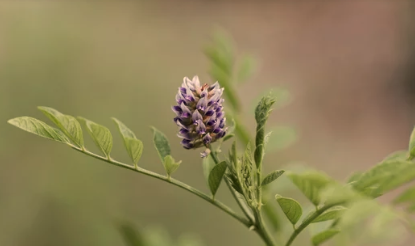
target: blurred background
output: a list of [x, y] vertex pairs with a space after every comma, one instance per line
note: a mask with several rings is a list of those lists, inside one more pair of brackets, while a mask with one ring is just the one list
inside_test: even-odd
[[[406, 148], [409, 135], [415, 122], [415, 5], [413, 1], [295, 1], [178, 1], [0, 1], [0, 246], [98, 245], [103, 246], [124, 245], [116, 226], [118, 221], [131, 220], [137, 227], [160, 226], [175, 239], [186, 233], [196, 234], [207, 245], [259, 245], [259, 238], [234, 220], [201, 199], [162, 182], [121, 169], [84, 156], [62, 145], [30, 135], [7, 124], [8, 119], [25, 115], [47, 120], [35, 106], [50, 106], [67, 114], [83, 116], [109, 127], [113, 132], [115, 142], [113, 156], [120, 161], [129, 161], [110, 117], [116, 117], [129, 126], [144, 143], [144, 153], [139, 165], [150, 170], [164, 172], [153, 147], [150, 125], [156, 126], [170, 138], [173, 156], [184, 161], [175, 177], [207, 192], [198, 151], [186, 151], [180, 147], [170, 107], [184, 76], [192, 77], [197, 74], [203, 82], [212, 83], [207, 73], [208, 63], [200, 49], [207, 44], [215, 27], [221, 27], [232, 36], [239, 50], [253, 54], [259, 61], [257, 73], [245, 84], [238, 86], [238, 92], [243, 102], [245, 120], [253, 133], [254, 127], [252, 104], [262, 92], [280, 85], [290, 91], [293, 101], [285, 107], [274, 111], [270, 123], [292, 126], [296, 129], [299, 141], [283, 151], [267, 154], [265, 169], [270, 170], [279, 169], [290, 163], [300, 163], [323, 170], [343, 181], [353, 171], [366, 169], [393, 151]], [[217, 197], [237, 209], [225, 189], [221, 189]], [[92, 141], [87, 141], [88, 147], [95, 151]], [[401, 245], [411, 245], [409, 240]]]

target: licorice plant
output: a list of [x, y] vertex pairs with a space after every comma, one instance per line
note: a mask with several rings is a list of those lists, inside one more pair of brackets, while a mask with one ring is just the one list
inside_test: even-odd
[[[296, 241], [297, 237], [307, 227], [314, 228], [310, 240], [311, 245], [335, 242], [339, 245], [392, 245], [403, 238], [403, 232], [414, 231], [414, 223], [411, 213], [415, 211], [415, 186], [410, 185], [390, 204], [380, 203], [377, 198], [415, 180], [415, 130], [411, 135], [408, 149], [393, 153], [365, 172], [356, 172], [345, 182], [337, 181], [322, 172], [308, 169], [304, 171], [286, 170], [276, 170], [265, 175], [263, 171], [265, 150], [273, 133], [267, 131], [267, 121], [274, 105], [284, 100], [284, 93], [269, 93], [261, 98], [256, 106], [254, 115], [256, 123], [255, 137], [251, 139], [251, 133], [241, 118], [243, 114], [240, 99], [237, 95], [235, 83], [245, 80], [252, 72], [254, 63], [250, 56], [245, 56], [237, 61], [230, 41], [223, 36], [217, 36], [204, 51], [211, 64], [209, 72], [214, 83], [203, 82], [196, 76], [189, 78], [185, 77], [179, 87], [175, 97], [176, 103], [172, 108], [172, 124], [176, 124], [178, 129], [178, 140], [185, 149], [199, 149], [206, 174], [208, 187], [212, 193], [208, 194], [171, 177], [181, 164], [171, 154], [169, 141], [161, 131], [152, 127], [154, 145], [167, 174], [159, 174], [140, 167], [139, 161], [143, 151], [143, 144], [129, 128], [117, 119], [112, 118], [123, 140], [125, 148], [131, 159], [131, 164], [122, 163], [114, 159], [111, 155], [113, 140], [109, 129], [85, 118], [66, 115], [52, 108], [38, 107], [57, 127], [52, 127], [41, 121], [30, 117], [18, 117], [7, 121], [12, 125], [36, 135], [62, 143], [81, 153], [125, 169], [152, 177], [178, 187], [203, 199], [244, 225], [251, 231], [257, 234], [266, 246], [291, 246], [295, 241], [300, 245], [307, 245], [301, 241]], [[292, 198], [278, 194], [271, 194], [270, 184], [277, 184], [286, 177], [303, 195], [308, 200], [301, 204]], [[214, 197], [223, 181], [239, 206], [241, 212], [236, 212]], [[101, 151], [103, 155], [90, 152], [85, 146], [81, 124]], [[232, 142], [227, 153], [221, 150], [225, 141]], [[405, 209], [396, 209], [399, 204], [408, 204]], [[133, 244], [128, 245], [144, 245], [139, 243]], [[309, 207], [303, 203], [310, 203]]]

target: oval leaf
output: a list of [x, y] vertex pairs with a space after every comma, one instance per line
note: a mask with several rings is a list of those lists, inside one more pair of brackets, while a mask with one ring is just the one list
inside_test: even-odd
[[136, 166], [141, 157], [143, 150], [143, 145], [142, 141], [138, 140], [133, 132], [120, 121], [116, 118], [112, 118], [112, 119], [116, 124], [119, 131], [123, 138], [125, 147], [130, 157]]
[[142, 141], [139, 140], [134, 138], [125, 138], [124, 140], [127, 151], [133, 162], [136, 166], [139, 161], [142, 155], [143, 149], [143, 145]]
[[109, 158], [111, 150], [112, 150], [113, 139], [111, 133], [108, 128], [105, 127], [96, 123], [81, 117], [77, 117], [84, 122], [88, 132], [97, 146], [103, 153], [107, 158]]
[[154, 127], [152, 127], [153, 133], [153, 141], [156, 149], [157, 149], [160, 158], [164, 163], [164, 158], [169, 155], [170, 155], [171, 149], [170, 151], [170, 146], [167, 138], [162, 132], [158, 130]]
[[132, 131], [124, 124], [119, 120], [115, 118], [113, 118], [111, 119], [115, 122], [120, 133], [123, 137], [124, 138], [131, 138], [136, 139], [136, 137], [133, 131]]
[[82, 148], [83, 148], [84, 144], [83, 135], [82, 129], [79, 123], [74, 117], [69, 115], [65, 115], [56, 110], [52, 108], [46, 107], [38, 107], [39, 110], [43, 113], [62, 131], [77, 147]]
[[222, 161], [222, 162], [213, 167], [212, 171], [210, 172], [208, 181], [210, 190], [214, 197], [219, 187], [223, 177], [227, 168], [227, 163], [224, 161]]
[[264, 186], [269, 184], [275, 180], [282, 175], [285, 171], [283, 170], [276, 170], [272, 172], [265, 177], [262, 182], [261, 185]]
[[224, 142], [234, 137], [236, 135], [232, 134], [228, 134], [230, 135], [226, 135], [223, 139], [223, 143]]
[[320, 194], [327, 186], [331, 180], [325, 175], [321, 173], [317, 172], [308, 172], [310, 173], [297, 174], [291, 173], [287, 175], [292, 181], [302, 192], [315, 206], [319, 205], [321, 200]]
[[209, 176], [212, 170], [216, 165], [213, 160], [211, 156], [212, 155], [208, 155], [208, 156], [202, 159], [202, 163], [204, 176], [208, 186], [209, 186]]
[[283, 212], [293, 225], [295, 225], [298, 221], [302, 215], [302, 208], [299, 203], [295, 200], [291, 198], [286, 198], [279, 196], [281, 195], [276, 195], [276, 197], [275, 197]]
[[165, 156], [163, 164], [167, 174], [169, 177], [179, 168], [181, 161], [177, 163], [171, 155], [166, 155], [168, 156]]
[[42, 137], [60, 142], [68, 144], [70, 142], [69, 141], [63, 133], [58, 129], [51, 127], [45, 123], [41, 121], [31, 117], [18, 117], [8, 121], [8, 123], [28, 132], [29, 132]]
[[407, 160], [409, 156], [408, 151], [404, 150], [399, 150], [401, 151], [396, 151], [390, 154], [386, 157], [385, 157], [383, 161], [400, 160]]
[[321, 222], [331, 220], [339, 218], [341, 215], [346, 209], [345, 207], [341, 206], [336, 206], [326, 211], [319, 216], [310, 223], [314, 223]]
[[339, 230], [334, 229], [331, 229], [324, 231], [315, 235], [312, 239], [313, 246], [317, 246], [328, 240], [340, 232]]
[[361, 175], [359, 179], [353, 184], [353, 188], [359, 191], [362, 191], [363, 193], [372, 197], [376, 197], [400, 186], [415, 179], [415, 166], [412, 161], [400, 160], [388, 160], [378, 164], [368, 171]]

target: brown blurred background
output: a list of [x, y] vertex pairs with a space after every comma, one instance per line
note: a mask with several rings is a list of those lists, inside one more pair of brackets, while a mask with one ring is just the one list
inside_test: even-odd
[[[110, 127], [114, 134], [115, 144], [113, 156], [120, 160], [128, 160], [109, 116], [117, 117], [133, 129], [146, 146], [140, 165], [159, 172], [163, 171], [151, 142], [150, 125], [158, 126], [170, 139], [174, 156], [184, 162], [175, 177], [207, 192], [198, 152], [182, 150], [175, 136], [176, 128], [171, 119], [173, 115], [170, 108], [183, 77], [198, 74], [203, 81], [210, 82], [206, 72], [208, 63], [201, 51], [217, 25], [232, 34], [239, 51], [253, 53], [260, 61], [258, 72], [249, 82], [240, 86], [237, 91], [243, 99], [248, 125], [254, 127], [250, 108], [253, 100], [263, 91], [276, 86], [284, 86], [290, 90], [294, 98], [293, 103], [273, 113], [270, 124], [292, 125], [297, 129], [301, 141], [282, 152], [269, 154], [266, 158], [268, 170], [281, 168], [286, 163], [300, 161], [323, 170], [340, 179], [344, 179], [353, 171], [366, 169], [394, 150], [404, 149], [415, 121], [415, 3], [409, 0], [317, 1], [93, 1], [12, 1], [2, 0], [0, 7], [0, 246], [98, 245], [103, 246], [124, 245], [113, 223], [127, 218], [139, 226], [162, 225], [174, 238], [185, 232], [197, 233], [207, 245], [260, 245], [258, 237], [209, 204], [190, 194], [161, 182], [123, 170], [81, 155], [62, 145], [32, 136], [6, 124], [7, 119], [24, 115], [45, 119], [35, 106], [51, 106], [67, 114], [80, 115]], [[234, 205], [224, 189], [218, 194], [221, 200]], [[410, 239], [403, 245], [412, 245]], [[90, 149], [95, 149], [89, 140]]]

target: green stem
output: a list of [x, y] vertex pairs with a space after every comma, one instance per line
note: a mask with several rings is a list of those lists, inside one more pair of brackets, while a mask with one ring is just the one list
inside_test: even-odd
[[286, 246], [290, 246], [294, 240], [299, 234], [304, 229], [315, 219], [324, 212], [334, 206], [339, 205], [337, 204], [328, 204], [330, 205], [326, 205], [321, 208], [316, 210], [314, 213], [301, 223], [299, 227], [298, 228], [294, 230], [289, 239], [285, 245]]
[[266, 227], [262, 217], [261, 212], [260, 210], [255, 210], [254, 213], [256, 221], [256, 227], [258, 231], [258, 233], [266, 244], [268, 246], [272, 246], [276, 245]]
[[[238, 196], [237, 193], [232, 187], [228, 179], [224, 178], [225, 182], [233, 197], [244, 214], [249, 220], [252, 224], [252, 225], [254, 224], [254, 220], [251, 215], [249, 208], [245, 207], [241, 200]], [[213, 160], [214, 160], [215, 164], [217, 164], [219, 163], [219, 159], [217, 157], [216, 153], [210, 147], [211, 151], [211, 155]]]
[[131, 166], [127, 164], [119, 162], [110, 158], [103, 157], [93, 153], [85, 149], [81, 149], [74, 146], [72, 148], [87, 155], [114, 165], [131, 170], [169, 183], [188, 191], [197, 196], [207, 201], [220, 209], [231, 216], [236, 219], [247, 227], [249, 228], [253, 225], [251, 221], [237, 214], [232, 210], [228, 207], [222, 203], [216, 200], [214, 200], [209, 196], [198, 190], [182, 182], [153, 172], [142, 168], [138, 167]]

